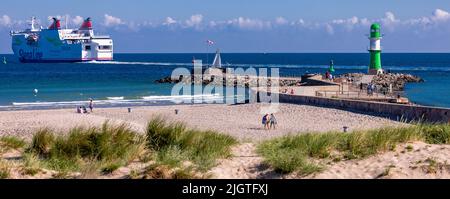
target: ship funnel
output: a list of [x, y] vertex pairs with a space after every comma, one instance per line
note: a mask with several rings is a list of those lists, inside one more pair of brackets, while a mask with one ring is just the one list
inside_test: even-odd
[[60, 29], [60, 20], [56, 19], [58, 18], [53, 18], [53, 22], [52, 25], [49, 26], [49, 29]]
[[83, 23], [79, 29], [80, 30], [92, 30], [92, 22], [90, 17], [86, 18], [88, 19], [85, 19]]

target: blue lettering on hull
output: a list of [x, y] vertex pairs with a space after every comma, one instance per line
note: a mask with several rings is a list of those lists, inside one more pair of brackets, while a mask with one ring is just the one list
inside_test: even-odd
[[20, 49], [19, 52], [19, 59], [24, 60], [41, 60], [43, 56], [43, 53], [39, 51], [36, 51], [34, 48], [31, 52], [27, 52], [22, 49]]

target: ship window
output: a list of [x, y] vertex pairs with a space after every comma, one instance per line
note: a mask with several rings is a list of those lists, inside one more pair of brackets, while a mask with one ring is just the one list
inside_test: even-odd
[[85, 50], [88, 50], [86, 51], [91, 50], [91, 46], [90, 45], [86, 45], [88, 46], [85, 46]]
[[105, 46], [99, 46], [99, 49], [102, 50], [110, 50], [111, 48], [111, 46], [107, 45], [103, 45]]

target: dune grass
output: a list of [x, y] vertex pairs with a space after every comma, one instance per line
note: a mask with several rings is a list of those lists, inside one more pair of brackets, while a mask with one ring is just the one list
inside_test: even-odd
[[87, 166], [98, 165], [98, 167], [104, 167], [104, 170], [109, 171], [120, 166], [124, 165], [138, 157], [145, 148], [145, 137], [135, 132], [128, 126], [124, 124], [115, 126], [109, 124], [106, 121], [101, 128], [93, 127], [86, 128], [80, 127], [71, 129], [67, 134], [54, 132], [50, 129], [41, 129], [34, 135], [30, 146], [27, 150], [27, 152], [40, 158], [42, 165], [48, 168], [59, 171], [78, 171]]
[[356, 131], [348, 133], [333, 132], [323, 133], [313, 133], [301, 134], [293, 136], [287, 136], [263, 142], [257, 146], [257, 150], [264, 158], [266, 163], [282, 173], [287, 173], [296, 172], [301, 175], [307, 175], [321, 170], [324, 166], [313, 163], [313, 158], [332, 158], [332, 152], [335, 159], [352, 159], [363, 158], [383, 151], [394, 150], [397, 144], [412, 141], [422, 141], [432, 144], [450, 144], [450, 124], [419, 124], [405, 127], [388, 127], [379, 129], [362, 131]]
[[147, 146], [156, 152], [157, 161], [163, 164], [173, 167], [179, 166], [182, 163], [188, 161], [194, 163], [199, 170], [204, 171], [215, 165], [216, 159], [228, 157], [230, 154], [230, 147], [237, 142], [233, 137], [212, 131], [203, 131], [186, 128], [185, 124], [177, 122], [170, 123], [159, 117], [158, 117], [153, 119], [148, 123], [146, 132], [147, 138]]
[[33, 176], [37, 174], [37, 173], [41, 171], [41, 164], [39, 159], [36, 155], [29, 153], [25, 153], [23, 156], [23, 164], [22, 173], [26, 175], [30, 175]]
[[0, 159], [0, 179], [6, 179], [10, 177], [11, 173], [11, 164], [7, 162]]
[[[146, 131], [142, 135], [134, 131], [126, 124], [118, 125], [110, 125], [107, 121], [100, 127], [75, 127], [66, 132], [59, 132], [49, 128], [42, 128], [37, 131], [28, 145], [23, 141], [12, 137], [1, 137], [0, 144], [9, 148], [25, 148], [20, 168], [21, 174], [34, 176], [45, 169], [56, 171], [55, 178], [73, 178], [73, 172], [79, 172], [78, 178], [94, 178], [100, 174], [109, 174], [135, 160], [144, 163], [154, 161], [141, 174], [135, 173], [129, 176], [147, 178], [204, 178], [203, 172], [215, 165], [217, 159], [230, 156], [230, 147], [237, 142], [233, 137], [212, 131], [202, 131], [187, 128], [185, 124], [177, 122], [169, 123], [160, 117], [149, 121]], [[2, 162], [0, 175], [5, 178], [9, 178], [10, 166]]]
[[4, 150], [14, 149], [18, 149], [22, 148], [26, 146], [26, 142], [22, 139], [16, 137], [10, 136], [4, 136], [0, 137], [0, 148]]
[[[179, 168], [181, 167], [174, 168], [168, 165], [163, 164], [159, 163], [155, 163], [147, 167], [143, 173], [142, 177], [138, 177], [144, 179], [204, 179], [210, 177], [207, 175], [205, 175], [197, 172], [194, 167], [190, 166], [186, 167]], [[132, 177], [130, 174], [130, 178]]]

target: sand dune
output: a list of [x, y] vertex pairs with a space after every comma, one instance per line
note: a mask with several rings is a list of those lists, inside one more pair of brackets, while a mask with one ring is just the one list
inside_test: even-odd
[[[126, 108], [112, 108], [96, 109], [90, 114], [78, 114], [73, 110], [64, 109], [60, 110], [7, 111], [0, 114], [0, 135], [16, 135], [29, 140], [35, 130], [44, 127], [66, 130], [70, 127], [99, 125], [108, 120], [114, 123], [128, 123], [135, 129], [143, 132], [146, 124], [151, 118], [160, 115], [172, 121], [181, 121], [193, 128], [214, 130], [234, 136], [240, 140], [240, 144], [233, 147], [231, 158], [219, 160], [217, 166], [208, 171], [213, 178], [240, 179], [271, 178], [301, 178], [294, 174], [284, 175], [278, 174], [263, 163], [263, 159], [255, 151], [255, 147], [260, 141], [289, 134], [307, 132], [323, 132], [332, 130], [341, 131], [343, 126], [348, 126], [350, 130], [378, 128], [388, 126], [400, 126], [404, 124], [383, 118], [340, 110], [308, 106], [287, 104], [281, 104], [279, 111], [275, 113], [278, 121], [277, 130], [264, 130], [260, 122], [263, 112], [264, 104], [247, 104], [245, 105], [188, 105], [148, 107], [133, 107], [130, 114]], [[450, 161], [450, 145], [433, 145], [417, 142], [399, 145], [395, 150], [363, 159], [324, 163], [326, 169], [322, 172], [308, 176], [304, 178], [370, 178], [449, 178], [450, 166], [446, 163]], [[120, 168], [120, 174], [113, 176], [107, 176], [104, 178], [121, 178], [129, 172], [131, 168]], [[176, 109], [180, 110], [178, 114], [174, 114]]]
[[[99, 125], [108, 120], [116, 123], [125, 122], [130, 124], [137, 130], [143, 130], [147, 122], [152, 118], [158, 115], [163, 116], [170, 120], [185, 122], [189, 127], [203, 129], [211, 129], [231, 135], [241, 140], [254, 142], [288, 134], [302, 132], [321, 132], [333, 130], [342, 131], [343, 126], [348, 126], [349, 130], [377, 128], [385, 126], [401, 125], [401, 123], [379, 117], [372, 116], [341, 110], [301, 105], [284, 104], [280, 104], [279, 111], [274, 113], [278, 122], [277, 129], [268, 131], [263, 129], [261, 122], [262, 115], [266, 112], [261, 111], [266, 106], [261, 104], [229, 105], [187, 105], [148, 107], [133, 107], [130, 114], [126, 108], [111, 108], [95, 109], [93, 114], [77, 114], [73, 109], [51, 110], [13, 111], [0, 112], [0, 135], [16, 135], [25, 138], [30, 138], [33, 132], [37, 129], [43, 127], [49, 127], [57, 129], [67, 129], [76, 126], [82, 125], [86, 126]], [[180, 110], [176, 116], [175, 109]]]

